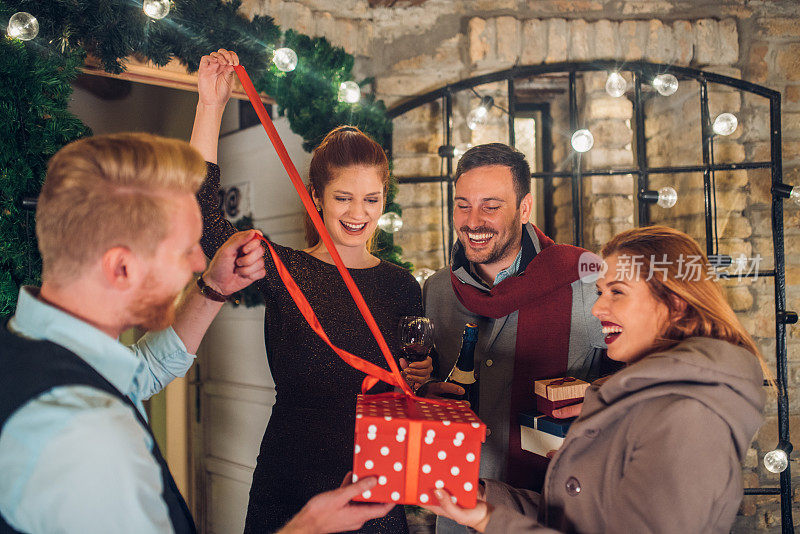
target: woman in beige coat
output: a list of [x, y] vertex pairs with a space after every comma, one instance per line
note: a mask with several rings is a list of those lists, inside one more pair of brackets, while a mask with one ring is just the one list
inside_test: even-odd
[[446, 492], [438, 492], [440, 506], [431, 509], [484, 533], [536, 532], [619, 533], [630, 532], [729, 533], [742, 497], [741, 463], [756, 431], [762, 423], [764, 362], [753, 342], [726, 301], [718, 284], [708, 278], [708, 261], [696, 243], [685, 234], [660, 225], [623, 232], [611, 240], [602, 250], [608, 269], [597, 281], [598, 299], [592, 312], [601, 320], [610, 358], [629, 364], [601, 384], [594, 383], [587, 392], [582, 411], [549, 465], [542, 494], [516, 489], [496, 481], [482, 480], [481, 500], [473, 510], [452, 505]]

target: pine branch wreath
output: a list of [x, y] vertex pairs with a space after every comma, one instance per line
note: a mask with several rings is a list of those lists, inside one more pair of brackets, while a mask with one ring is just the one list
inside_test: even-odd
[[[200, 56], [218, 48], [235, 49], [258, 89], [275, 98], [279, 113], [287, 117], [292, 130], [303, 138], [306, 151], [316, 146], [328, 131], [342, 124], [356, 125], [387, 149], [392, 134], [384, 103], [367, 94], [356, 105], [337, 101], [338, 86], [352, 77], [353, 57], [323, 38], [312, 38], [277, 26], [271, 17], [255, 16], [251, 21], [239, 14], [240, 0], [174, 0], [169, 15], [161, 20], [152, 20], [143, 13], [140, 0], [0, 0], [0, 21], [4, 28], [12, 14], [23, 10], [36, 16], [41, 29], [36, 39], [26, 42], [0, 37], [0, 122], [7, 130], [0, 139], [0, 317], [13, 313], [20, 285], [39, 283], [41, 264], [33, 233], [33, 215], [21, 207], [22, 198], [38, 196], [49, 158], [63, 146], [92, 132], [67, 110], [68, 99], [87, 52], [97, 57], [107, 72], [121, 73], [125, 57], [136, 55], [163, 66], [176, 57], [191, 73], [198, 69]], [[401, 249], [393, 243], [393, 235], [378, 231], [378, 257], [411, 269], [411, 264], [401, 261]], [[271, 62], [272, 51], [283, 46], [291, 47], [298, 55], [298, 67], [292, 72], [281, 72]], [[391, 189], [386, 210], [402, 213], [393, 199], [396, 188]]]

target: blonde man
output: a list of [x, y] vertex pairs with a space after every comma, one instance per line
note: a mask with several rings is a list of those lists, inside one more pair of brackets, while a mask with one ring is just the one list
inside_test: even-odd
[[[235, 233], [208, 264], [198, 244], [202, 230], [201, 215], [194, 196], [206, 174], [203, 159], [184, 142], [142, 134], [119, 134], [83, 139], [64, 147], [52, 158], [38, 204], [36, 230], [43, 262], [42, 287], [22, 287], [15, 315], [0, 328], [0, 531], [107, 533], [195, 532], [193, 521], [161, 455], [145, 418], [142, 402], [189, 369], [202, 336], [228, 296], [264, 276], [263, 250], [254, 231]], [[356, 528], [359, 516], [384, 513], [380, 506], [369, 507], [369, 512], [354, 511], [348, 499], [375, 483], [367, 481], [317, 497], [293, 521], [292, 528], [306, 532]], [[137, 344], [127, 348], [116, 341], [121, 332], [136, 325], [149, 331]], [[184, 290], [194, 273], [203, 272], [199, 280]], [[321, 516], [330, 518], [324, 528], [318, 527]]]

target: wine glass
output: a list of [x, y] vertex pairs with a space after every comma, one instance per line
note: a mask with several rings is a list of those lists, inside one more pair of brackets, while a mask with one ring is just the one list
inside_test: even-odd
[[405, 316], [400, 319], [398, 330], [398, 336], [400, 343], [402, 356], [410, 363], [424, 360], [427, 356], [434, 344], [433, 335], [433, 323], [427, 317]]

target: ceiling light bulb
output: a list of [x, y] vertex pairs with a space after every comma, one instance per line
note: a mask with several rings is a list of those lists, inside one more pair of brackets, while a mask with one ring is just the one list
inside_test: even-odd
[[678, 89], [678, 80], [673, 74], [660, 74], [654, 78], [652, 85], [662, 96], [669, 96], [675, 93]]
[[715, 118], [712, 128], [717, 135], [726, 136], [730, 135], [735, 132], [738, 125], [738, 120], [736, 116], [730, 113], [722, 113]]
[[594, 141], [593, 136], [589, 130], [585, 129], [580, 129], [573, 133], [571, 140], [571, 144], [574, 150], [580, 153], [584, 153], [592, 148]]
[[627, 81], [617, 72], [611, 72], [608, 76], [605, 86], [605, 89], [608, 94], [613, 97], [620, 97], [624, 95], [627, 88]]

